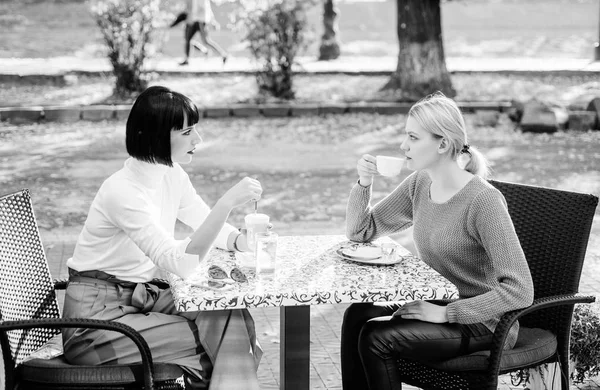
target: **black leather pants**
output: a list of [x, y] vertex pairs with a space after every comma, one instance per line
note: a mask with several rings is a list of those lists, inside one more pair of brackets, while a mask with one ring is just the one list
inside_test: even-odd
[[342, 328], [341, 353], [343, 390], [375, 390], [402, 389], [402, 375], [395, 362], [400, 358], [422, 361], [443, 360], [480, 350], [489, 349], [493, 333], [481, 324], [464, 325], [452, 323], [437, 324], [414, 320], [408, 320], [397, 317], [392, 319], [391, 314], [400, 306], [396, 304], [383, 304], [362, 303], [351, 305], [345, 312]]

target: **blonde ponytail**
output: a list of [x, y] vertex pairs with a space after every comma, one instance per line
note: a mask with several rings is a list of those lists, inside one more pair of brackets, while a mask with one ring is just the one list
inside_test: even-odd
[[487, 179], [490, 170], [489, 163], [485, 156], [478, 150], [474, 147], [469, 145], [465, 145], [462, 152], [464, 154], [469, 154], [469, 159], [464, 168], [467, 171], [484, 179]]

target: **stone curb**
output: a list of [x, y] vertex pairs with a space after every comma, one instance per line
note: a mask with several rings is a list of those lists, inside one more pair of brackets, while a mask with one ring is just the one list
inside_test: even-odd
[[[238, 104], [223, 106], [199, 107], [202, 117], [206, 118], [247, 117], [292, 117], [355, 113], [373, 113], [384, 115], [407, 114], [413, 103], [372, 102], [374, 103], [344, 103], [316, 104], [302, 103], [289, 105], [285, 104], [245, 105]], [[8, 107], [0, 108], [0, 121], [16, 124], [43, 122], [55, 122], [66, 123], [80, 121], [124, 120], [128, 116], [131, 106], [127, 105], [91, 105], [89, 106], [43, 106], [21, 107]], [[505, 112], [512, 106], [510, 102], [458, 102], [463, 112], [471, 113], [479, 111], [486, 111]]]
[[[108, 70], [97, 71], [79, 70], [71, 70], [69, 71], [52, 74], [39, 73], [25, 74], [0, 73], [0, 82], [21, 82], [26, 81], [29, 83], [63, 85], [69, 77], [106, 77], [112, 75], [112, 71]], [[539, 75], [572, 76], [577, 76], [596, 75], [600, 74], [600, 70], [570, 69], [554, 69], [550, 70], [520, 69], [501, 69], [450, 70], [450, 74], [483, 74], [516, 75], [532, 76]], [[256, 74], [256, 70], [246, 70], [239, 69], [235, 70], [208, 70], [186, 71], [158, 70], [149, 70], [145, 73], [155, 74], [159, 76], [180, 77], [210, 77], [253, 76]], [[314, 70], [308, 71], [299, 70], [294, 72], [295, 75], [337, 75], [360, 76], [389, 76], [394, 70], [359, 70], [355, 71], [341, 70]]]

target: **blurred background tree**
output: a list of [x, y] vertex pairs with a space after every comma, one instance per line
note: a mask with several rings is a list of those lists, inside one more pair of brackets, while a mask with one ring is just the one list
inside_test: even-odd
[[383, 88], [392, 90], [399, 101], [416, 101], [426, 95], [439, 90], [447, 96], [452, 97], [456, 96], [446, 65], [443, 45], [440, 0], [397, 0], [397, 32], [399, 49], [397, 68]]
[[323, 27], [324, 31], [321, 37], [321, 43], [319, 49], [319, 60], [332, 60], [338, 58], [340, 55], [340, 47], [337, 36], [338, 28], [338, 24], [336, 19], [339, 13], [339, 11], [335, 4], [334, 0], [323, 0]]
[[143, 73], [145, 60], [155, 52], [152, 43], [154, 29], [159, 25], [161, 17], [160, 0], [91, 0], [91, 10], [95, 20], [100, 29], [108, 50], [107, 55], [113, 68], [113, 72], [116, 78], [114, 90], [115, 97], [125, 99], [135, 93], [143, 91], [148, 85]]
[[275, 97], [289, 100], [294, 98], [293, 77], [293, 71], [292, 67], [299, 53], [306, 49], [313, 35], [308, 29], [307, 10], [315, 5], [315, 0], [241, 0], [234, 16], [235, 27], [243, 31], [243, 38], [252, 56], [260, 64], [256, 74], [259, 92]]

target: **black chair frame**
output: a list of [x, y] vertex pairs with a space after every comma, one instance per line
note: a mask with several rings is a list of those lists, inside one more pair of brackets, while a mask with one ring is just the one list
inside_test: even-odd
[[[534, 367], [546, 363], [558, 362], [561, 372], [561, 385], [563, 390], [569, 389], [569, 347], [570, 331], [574, 305], [595, 302], [595, 297], [578, 294], [580, 278], [593, 219], [598, 202], [598, 196], [535, 186], [495, 181], [489, 182], [505, 195], [510, 214], [528, 262], [534, 281], [535, 296], [533, 304], [526, 308], [509, 312], [502, 317], [494, 332], [492, 345], [484, 365], [450, 371], [443, 362], [421, 362], [406, 360], [397, 360], [403, 382], [426, 389], [497, 389], [498, 375]], [[536, 328], [549, 331], [556, 336], [556, 350], [552, 355], [514, 367], [503, 363], [503, 357], [510, 353], [503, 349], [510, 328], [518, 320], [522, 328]]]
[[[167, 390], [184, 389], [183, 370], [175, 364], [154, 363], [151, 351], [145, 339], [132, 327], [119, 322], [78, 318], [60, 318], [56, 290], [66, 289], [67, 280], [51, 280], [46, 258], [33, 212], [29, 191], [27, 189], [0, 197], [0, 245], [0, 292], [4, 301], [0, 303], [0, 346], [2, 350], [5, 373], [4, 381], [6, 389], [134, 389]], [[26, 357], [60, 332], [64, 328], [83, 328], [102, 329], [122, 333], [132, 341], [140, 352], [141, 362], [136, 364], [120, 365], [83, 366], [69, 365], [64, 358], [36, 359], [23, 362]], [[76, 380], [72, 382], [45, 382], [44, 375], [54, 378], [53, 373], [67, 370], [75, 374]], [[168, 287], [168, 282], [156, 279], [156, 284], [163, 288]], [[69, 377], [62, 374], [56, 374], [61, 378]], [[22, 374], [26, 367], [29, 375]], [[36, 371], [37, 366], [42, 370]]]

